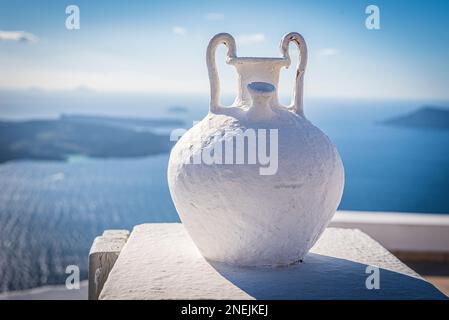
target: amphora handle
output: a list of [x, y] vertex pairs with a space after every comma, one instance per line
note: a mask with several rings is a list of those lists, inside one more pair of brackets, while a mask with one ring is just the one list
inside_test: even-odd
[[209, 110], [212, 112], [218, 111], [221, 105], [220, 102], [220, 83], [217, 69], [215, 59], [215, 55], [216, 49], [220, 44], [224, 44], [228, 48], [227, 57], [227, 62], [231, 59], [236, 57], [236, 44], [234, 38], [230, 34], [226, 33], [221, 33], [216, 35], [210, 40], [207, 50], [206, 58], [208, 70], [210, 85], [210, 93], [211, 97], [210, 102], [210, 106]]
[[298, 63], [295, 77], [295, 81], [294, 85], [292, 103], [290, 109], [299, 115], [303, 115], [303, 93], [304, 77], [305, 69], [307, 62], [307, 47], [306, 43], [304, 39], [298, 32], [292, 32], [287, 34], [282, 38], [280, 48], [283, 58], [290, 60], [289, 51], [288, 51], [290, 42], [294, 42], [298, 48]]

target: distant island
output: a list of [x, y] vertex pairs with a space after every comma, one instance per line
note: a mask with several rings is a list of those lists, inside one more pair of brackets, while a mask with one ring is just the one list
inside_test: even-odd
[[170, 118], [150, 119], [146, 118], [116, 117], [103, 116], [89, 115], [67, 115], [63, 114], [59, 119], [72, 122], [89, 123], [99, 125], [105, 125], [117, 127], [139, 129], [143, 128], [168, 127], [179, 127], [184, 125], [184, 121], [177, 119]]
[[7, 121], [0, 121], [0, 163], [17, 159], [65, 160], [72, 155], [79, 155], [102, 158], [111, 157], [132, 157], [154, 155], [168, 152], [172, 144], [168, 134], [157, 134], [150, 131], [151, 127], [157, 127], [166, 126], [175, 128], [184, 125], [182, 121], [175, 119], [144, 119], [122, 118], [77, 115], [73, 116], [64, 115], [57, 119], [51, 120]]
[[174, 113], [185, 113], [189, 110], [185, 107], [181, 106], [171, 106], [167, 108], [168, 111]]
[[392, 118], [382, 122], [383, 124], [390, 125], [406, 127], [423, 128], [449, 129], [449, 108], [438, 107], [434, 106], [424, 106], [413, 112], [400, 116]]

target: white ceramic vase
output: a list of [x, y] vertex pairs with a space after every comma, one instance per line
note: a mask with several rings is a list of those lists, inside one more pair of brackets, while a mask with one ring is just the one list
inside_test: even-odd
[[[303, 37], [297, 33], [288, 33], [281, 41], [281, 58], [259, 58], [237, 57], [234, 38], [228, 34], [219, 34], [212, 38], [207, 49], [207, 61], [211, 91], [210, 110], [206, 117], [183, 135], [171, 151], [168, 170], [168, 181], [171, 195], [182, 222], [202, 254], [208, 259], [243, 266], [285, 265], [301, 261], [322, 233], [334, 214], [340, 202], [344, 184], [344, 171], [341, 159], [335, 147], [326, 135], [305, 118], [303, 111], [303, 80], [307, 57], [307, 48]], [[235, 67], [239, 76], [238, 95], [233, 105], [229, 107], [221, 106], [219, 100], [219, 81], [215, 61], [215, 50], [220, 43], [228, 46], [227, 63]], [[290, 107], [283, 106], [278, 102], [277, 89], [280, 69], [291, 64], [288, 48], [290, 42], [294, 42], [300, 50], [292, 102]], [[267, 156], [269, 151], [269, 157], [260, 157], [259, 152]]]

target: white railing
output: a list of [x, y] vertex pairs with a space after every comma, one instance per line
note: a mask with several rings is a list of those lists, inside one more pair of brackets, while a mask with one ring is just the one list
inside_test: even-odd
[[356, 228], [361, 230], [369, 235], [380, 243], [390, 251], [426, 253], [433, 253], [449, 255], [449, 215], [437, 214], [428, 214], [385, 212], [349, 211], [338, 211], [335, 215], [331, 222], [330, 227], [351, 228]]

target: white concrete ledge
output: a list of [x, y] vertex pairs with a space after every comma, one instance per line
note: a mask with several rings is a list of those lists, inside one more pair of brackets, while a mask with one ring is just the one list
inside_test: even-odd
[[129, 234], [129, 230], [105, 230], [103, 235], [96, 238], [90, 250], [89, 257], [89, 267], [88, 276], [89, 280], [88, 297], [89, 300], [97, 300], [109, 275], [120, 253], [128, 238]]
[[338, 210], [330, 224], [331, 227], [346, 228], [357, 228], [369, 235], [389, 250], [395, 252], [436, 253], [438, 257], [446, 257], [449, 253], [449, 215], [437, 214], [397, 213], [389, 212], [342, 211], [341, 211]]
[[[367, 235], [358, 230], [351, 230], [328, 228], [301, 263], [285, 267], [235, 267], [220, 263], [205, 260], [200, 253], [181, 224], [177, 223], [155, 224], [136, 225], [112, 270], [98, 299], [333, 299], [446, 299], [443, 294], [400, 261]], [[366, 282], [373, 269], [367, 269], [368, 265], [378, 267], [380, 289], [367, 288]]]

